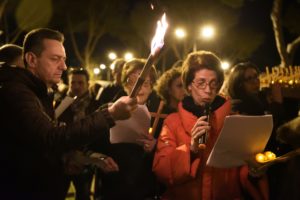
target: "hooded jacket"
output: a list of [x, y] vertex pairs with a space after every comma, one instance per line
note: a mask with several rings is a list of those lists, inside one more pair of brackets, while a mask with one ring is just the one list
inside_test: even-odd
[[54, 200], [59, 199], [64, 199], [64, 190], [62, 187], [64, 179], [62, 160], [62, 154], [67, 151], [81, 146], [99, 138], [100, 134], [105, 132], [104, 129], [110, 128], [114, 123], [110, 117], [107, 109], [97, 111], [88, 117], [76, 123], [65, 126], [58, 126], [54, 118], [53, 99], [53, 94], [49, 93], [45, 84], [39, 79], [26, 69], [16, 68], [0, 68], [0, 107], [1, 153], [1, 179], [0, 196], [4, 199], [50, 199]]

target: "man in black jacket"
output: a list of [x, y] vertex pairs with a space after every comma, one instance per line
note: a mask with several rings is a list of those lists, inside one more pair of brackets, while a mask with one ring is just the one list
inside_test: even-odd
[[64, 199], [64, 193], [62, 185], [64, 178], [62, 160], [62, 154], [72, 149], [74, 149], [98, 139], [105, 130], [113, 126], [115, 120], [120, 120], [130, 118], [130, 112], [136, 108], [136, 99], [132, 99], [128, 97], [123, 97], [110, 106], [101, 108], [85, 118], [75, 123], [60, 126], [56, 121], [54, 116], [52, 87], [60, 81], [62, 73], [66, 68], [65, 60], [66, 58], [65, 50], [63, 46], [64, 37], [60, 32], [49, 29], [42, 28], [31, 31], [25, 37], [23, 45], [23, 57], [26, 69], [16, 68], [0, 68], [0, 114], [1, 146], [0, 199], [47, 199], [55, 200]]

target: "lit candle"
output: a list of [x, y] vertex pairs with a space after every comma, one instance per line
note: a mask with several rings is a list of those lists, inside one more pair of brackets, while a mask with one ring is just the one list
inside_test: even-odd
[[257, 154], [256, 154], [255, 158], [257, 162], [262, 163], [266, 162], [267, 158], [266, 157], [263, 153], [259, 153]]
[[266, 157], [268, 161], [273, 160], [277, 157], [276, 156], [273, 152], [269, 151], [266, 151], [264, 154]]

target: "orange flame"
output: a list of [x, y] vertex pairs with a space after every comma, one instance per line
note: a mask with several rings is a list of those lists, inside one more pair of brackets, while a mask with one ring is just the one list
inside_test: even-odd
[[166, 14], [164, 13], [161, 19], [161, 20], [158, 21], [157, 24], [156, 32], [152, 40], [151, 45], [151, 54], [153, 57], [156, 53], [158, 51], [163, 47], [164, 43], [164, 38], [166, 31], [168, 27], [168, 24], [166, 20]]

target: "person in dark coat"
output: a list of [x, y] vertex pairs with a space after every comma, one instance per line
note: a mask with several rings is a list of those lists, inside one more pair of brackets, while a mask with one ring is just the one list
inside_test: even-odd
[[[141, 200], [153, 197], [155, 194], [155, 178], [150, 167], [152, 167], [153, 151], [155, 147], [156, 141], [155, 137], [147, 133], [149, 128], [145, 127], [147, 130], [134, 141], [121, 141], [110, 145], [108, 155], [112, 157], [119, 166], [119, 171], [117, 172], [109, 173], [102, 176], [102, 183], [101, 200], [120, 200], [124, 199], [137, 200]], [[141, 72], [146, 61], [145, 59], [141, 59], [135, 58], [125, 63], [122, 73], [122, 84], [127, 94], [130, 94], [138, 77]], [[137, 101], [140, 106], [149, 109], [148, 101], [152, 92], [153, 86], [156, 80], [156, 71], [153, 65], [151, 68], [145, 78], [145, 80], [137, 94]], [[150, 125], [150, 117], [149, 119], [149, 127]], [[132, 134], [136, 134], [133, 131]]]
[[[65, 190], [67, 195], [67, 193], [71, 183], [72, 182], [75, 188], [75, 200], [90, 200], [91, 188], [94, 172], [94, 168], [95, 164], [86, 164], [86, 162], [82, 162], [78, 157], [80, 155], [84, 156], [86, 159], [95, 158], [95, 157], [99, 158], [97, 165], [102, 171], [114, 171], [118, 169], [112, 158], [97, 152], [90, 152], [87, 144], [81, 148], [77, 150], [72, 150], [68, 152], [63, 156], [65, 163], [65, 171], [67, 175], [66, 178]], [[87, 70], [83, 68], [71, 68], [68, 72], [68, 82], [69, 88], [66, 94], [66, 98], [72, 97], [77, 99], [58, 117], [59, 121], [65, 122], [67, 125], [77, 121], [79, 121], [96, 110], [93, 103], [93, 97], [89, 91], [89, 74]], [[100, 141], [105, 140], [105, 137], [101, 137]]]
[[60, 81], [62, 73], [66, 68], [65, 60], [66, 58], [65, 50], [63, 46], [64, 37], [60, 32], [44, 28], [31, 30], [25, 37], [23, 46], [24, 50], [24, 60], [26, 69], [18, 68], [0, 68], [0, 110], [1, 148], [1, 171], [0, 179], [1, 183], [0, 192], [1, 199], [19, 199], [38, 200], [42, 199], [61, 200], [65, 199], [62, 184], [64, 177], [62, 158], [62, 154], [71, 149], [75, 149], [98, 138], [106, 130], [113, 126], [116, 120], [127, 119], [130, 115], [131, 111], [136, 108], [136, 100], [128, 97], [124, 97], [120, 99], [113, 104], [99, 109], [90, 115], [76, 123], [60, 126], [56, 121], [54, 116], [53, 101], [53, 95], [51, 87]]
[[113, 78], [113, 82], [108, 85], [104, 88], [103, 87], [103, 91], [99, 90], [98, 94], [95, 98], [96, 102], [97, 100], [98, 105], [102, 105], [106, 103], [113, 102], [122, 96], [126, 96], [126, 93], [123, 88], [121, 80], [122, 70], [124, 65], [126, 61], [124, 59], [120, 58], [115, 60], [114, 60], [111, 65]]
[[[288, 146], [277, 141], [275, 132], [278, 126], [284, 122], [285, 118], [285, 111], [283, 105], [283, 99], [281, 91], [281, 87], [279, 83], [276, 83], [271, 86], [271, 88], [260, 90], [260, 83], [259, 76], [260, 72], [257, 66], [250, 62], [245, 62], [243, 63], [239, 63], [233, 67], [229, 75], [228, 80], [228, 94], [232, 100], [232, 109], [233, 113], [238, 113], [244, 115], [260, 115], [271, 114], [273, 117], [273, 131], [269, 140], [265, 148], [266, 151], [272, 151], [278, 156], [282, 155], [290, 150]], [[283, 177], [282, 172], [285, 167], [283, 163], [279, 165], [275, 165], [270, 167], [267, 172], [270, 188], [270, 199], [275, 199], [279, 190], [281, 186], [280, 183]]]
[[5, 44], [0, 47], [0, 67], [3, 66], [18, 67], [25, 68], [24, 63], [22, 59], [22, 47], [19, 46], [14, 44]]

